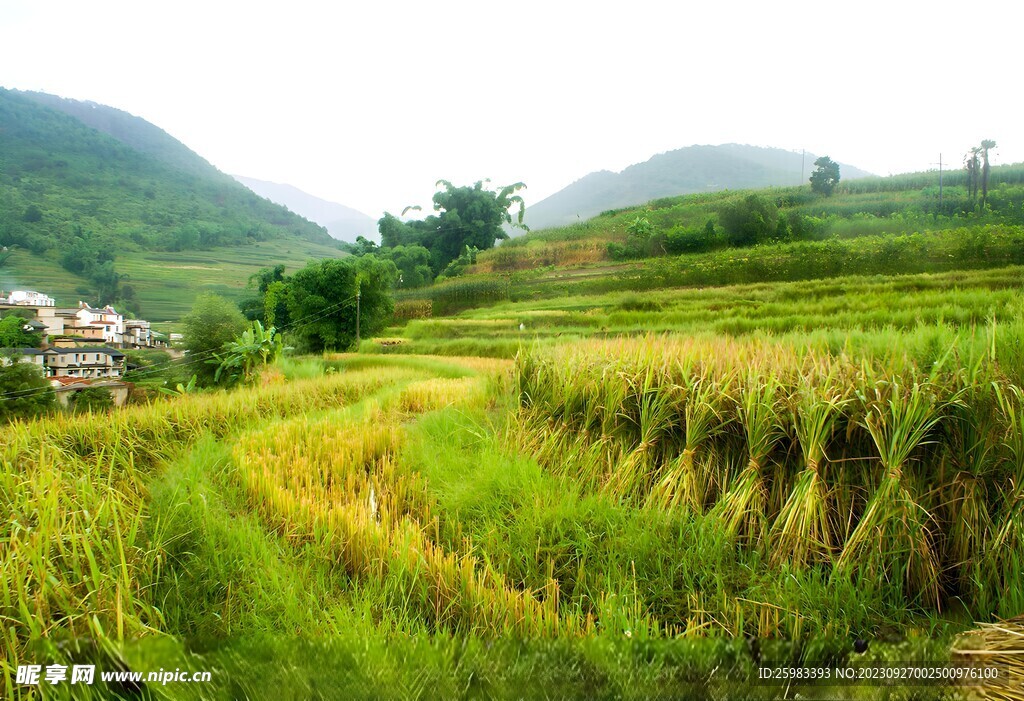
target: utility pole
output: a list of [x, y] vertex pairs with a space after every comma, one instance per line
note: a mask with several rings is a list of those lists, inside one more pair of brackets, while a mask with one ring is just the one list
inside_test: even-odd
[[942, 177], [943, 173], [942, 166], [942, 155], [940, 152], [938, 164], [939, 168], [939, 208], [941, 213], [943, 197], [943, 181]]
[[801, 174], [800, 185], [804, 185], [805, 161], [805, 156], [806, 152], [804, 148], [802, 151], [801, 168]]
[[358, 352], [360, 341], [360, 318], [361, 286], [357, 279], [357, 292], [356, 296], [357, 306], [356, 335], [356, 351]]

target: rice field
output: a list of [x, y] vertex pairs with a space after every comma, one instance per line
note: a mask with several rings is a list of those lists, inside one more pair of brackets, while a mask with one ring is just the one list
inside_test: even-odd
[[1021, 293], [1024, 282], [1024, 269], [1015, 266], [981, 271], [963, 271], [897, 276], [854, 276], [808, 281], [657, 290], [641, 294], [625, 292], [501, 303], [447, 317], [414, 319], [383, 332], [386, 338], [363, 341], [363, 353], [424, 353], [444, 355], [477, 355], [512, 358], [521, 350], [536, 344], [547, 346], [576, 343], [588, 339], [663, 333], [712, 338], [722, 336], [740, 338], [762, 335], [815, 346], [836, 353], [846, 348], [890, 347], [895, 342], [918, 358], [940, 339], [948, 346], [962, 330], [989, 324], [994, 317], [1001, 324], [1017, 323], [1024, 315]]
[[[1014, 270], [919, 281], [892, 295], [933, 295], [936, 306], [976, 297], [977, 323], [845, 329], [838, 311], [830, 328], [773, 334], [635, 334], [519, 343], [514, 360], [481, 357], [345, 354], [282, 361], [257, 387], [179, 397], [103, 413], [57, 416], [7, 426], [0, 435], [1, 556], [4, 698], [40, 698], [40, 688], [15, 683], [19, 665], [95, 663], [102, 669], [214, 671], [205, 685], [145, 686], [148, 698], [796, 698], [945, 698], [956, 689], [758, 683], [759, 666], [933, 664], [990, 654], [1013, 670], [1013, 638], [989, 629], [1024, 612], [1024, 327], [1014, 315]], [[829, 305], [801, 288], [728, 290], [722, 300], [774, 294], [777, 305]], [[107, 698], [127, 693], [113, 685], [47, 688], [45, 698]], [[565, 309], [535, 309], [533, 318], [559, 324]], [[427, 335], [459, 323], [454, 319], [423, 321]], [[840, 282], [881, 295], [882, 281]], [[482, 333], [494, 333], [504, 321], [475, 318]], [[673, 291], [662, 298], [687, 302], [689, 291]]]

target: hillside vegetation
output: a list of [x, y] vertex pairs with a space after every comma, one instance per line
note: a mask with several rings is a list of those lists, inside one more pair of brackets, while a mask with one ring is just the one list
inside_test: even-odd
[[[778, 149], [736, 144], [695, 145], [655, 155], [643, 163], [634, 164], [617, 173], [605, 170], [591, 173], [530, 207], [527, 213], [527, 225], [537, 229], [576, 223], [591, 218], [606, 209], [637, 205], [656, 198], [685, 194], [792, 185], [798, 184], [811, 173], [816, 156]], [[844, 163], [842, 168], [848, 179], [865, 177], [871, 174]]]
[[[0, 244], [17, 251], [2, 271], [4, 287], [18, 286], [55, 292], [63, 305], [82, 298], [139, 307], [146, 314], [146, 303], [168, 300], [165, 295], [139, 296], [134, 282], [160, 280], [145, 271], [134, 272], [130, 281], [124, 279], [126, 258], [149, 252], [195, 252], [216, 261], [219, 252], [262, 242], [288, 242], [280, 250], [294, 249], [296, 259], [320, 254], [335, 243], [325, 230], [261, 198], [209, 164], [151, 124], [111, 108], [0, 89]], [[33, 277], [32, 269], [52, 269], [57, 265], [68, 275], [64, 281]], [[236, 278], [223, 277], [221, 284], [242, 286], [255, 268]], [[185, 309], [193, 295], [186, 289]]]
[[465, 275], [428, 288], [401, 292], [399, 298], [410, 316], [432, 314], [439, 316], [502, 301], [521, 303], [525, 309], [536, 300], [623, 291], [643, 292], [669, 287], [696, 287], [833, 278], [837, 276], [922, 273], [998, 267], [1024, 262], [1024, 166], [993, 167], [987, 201], [969, 195], [964, 172], [946, 173], [940, 203], [937, 172], [842, 182], [833, 197], [817, 196], [807, 187], [701, 194], [659, 199], [642, 206], [609, 211], [578, 225], [533, 232], [481, 253]]

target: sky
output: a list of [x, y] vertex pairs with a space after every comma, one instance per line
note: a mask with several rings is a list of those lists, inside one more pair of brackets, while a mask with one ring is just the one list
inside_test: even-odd
[[0, 86], [102, 103], [136, 114], [164, 129], [224, 172], [291, 185], [374, 216], [413, 204], [428, 205], [439, 178], [461, 185], [489, 178], [494, 186], [524, 181], [527, 207], [594, 170], [618, 170], [662, 152], [694, 144], [744, 143], [826, 155], [880, 175], [936, 168], [940, 155], [948, 167], [959, 167], [964, 153], [985, 138], [997, 141], [992, 163], [1024, 162], [1024, 139], [1019, 38], [1024, 6], [1010, 1], [864, 0], [855, 3], [721, 0], [715, 3], [566, 1], [474, 2], [192, 1], [0, 0]]

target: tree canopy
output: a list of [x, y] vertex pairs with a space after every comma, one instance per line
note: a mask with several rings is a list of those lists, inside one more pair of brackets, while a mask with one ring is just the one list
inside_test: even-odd
[[36, 347], [40, 345], [41, 339], [39, 334], [25, 330], [26, 320], [19, 315], [12, 313], [0, 319], [0, 348]]
[[291, 277], [287, 283], [288, 310], [295, 327], [292, 332], [302, 350], [309, 352], [320, 352], [326, 350], [347, 350], [353, 347], [356, 337], [357, 291], [360, 295], [359, 329], [362, 336], [368, 336], [385, 327], [395, 307], [389, 291], [399, 276], [395, 264], [372, 255], [340, 259], [327, 259], [311, 263]]
[[27, 418], [46, 412], [55, 405], [55, 395], [48, 381], [38, 367], [30, 363], [22, 362], [16, 357], [0, 359], [0, 394], [4, 395], [0, 402], [0, 420], [11, 420], [17, 418]]
[[190, 313], [183, 318], [183, 337], [184, 343], [189, 352], [189, 360], [196, 360], [192, 367], [198, 378], [199, 383], [205, 385], [213, 384], [215, 380], [216, 367], [206, 362], [243, 332], [247, 325], [246, 320], [236, 306], [226, 299], [215, 294], [204, 294], [197, 298]]
[[[440, 189], [433, 196], [435, 214], [420, 220], [405, 222], [387, 212], [378, 223], [383, 249], [395, 248], [401, 246], [421, 246], [429, 251], [429, 265], [434, 275], [439, 274], [468, 247], [483, 250], [492, 248], [496, 241], [508, 238], [503, 228], [505, 224], [523, 228], [525, 204], [521, 196], [514, 194], [527, 186], [520, 182], [494, 190], [485, 189], [483, 181], [478, 181], [471, 186], [457, 187], [444, 179], [437, 182]], [[516, 215], [511, 212], [518, 208]]]
[[833, 190], [840, 180], [840, 171], [839, 164], [833, 161], [827, 156], [822, 156], [815, 160], [814, 164], [816, 168], [809, 178], [813, 192], [828, 196], [832, 194]]

